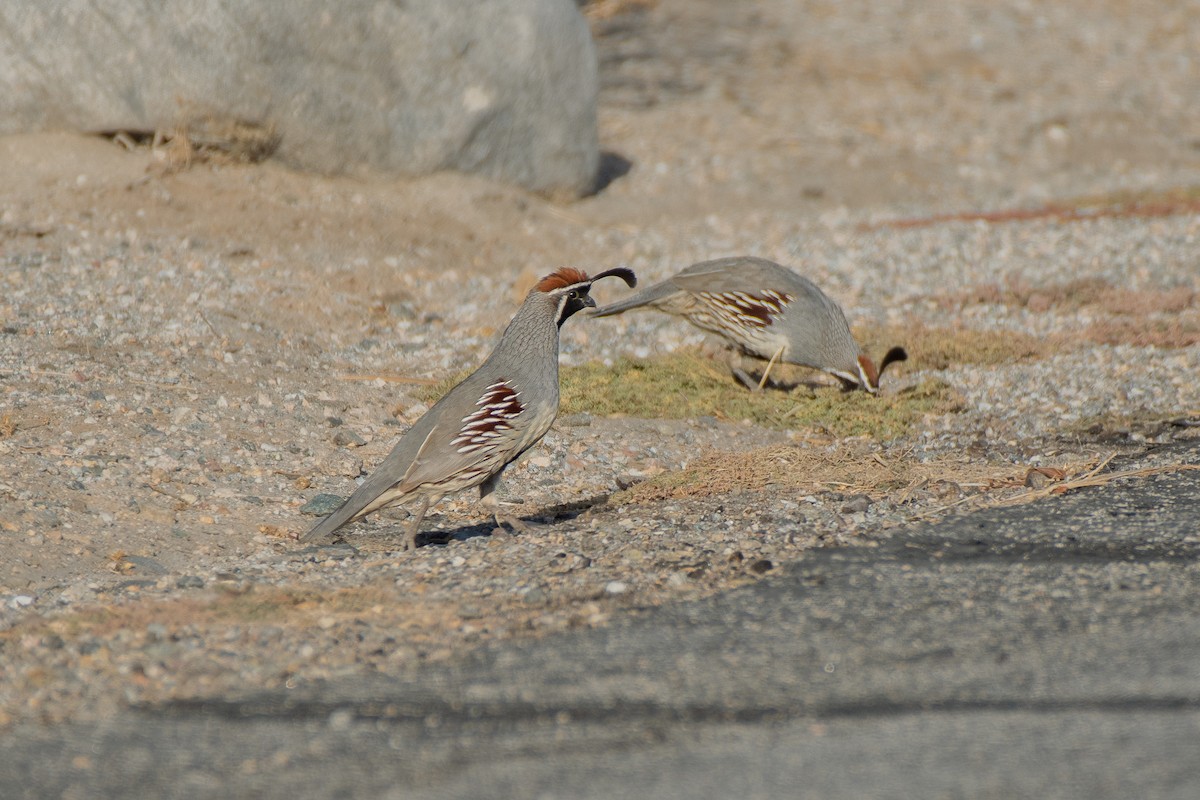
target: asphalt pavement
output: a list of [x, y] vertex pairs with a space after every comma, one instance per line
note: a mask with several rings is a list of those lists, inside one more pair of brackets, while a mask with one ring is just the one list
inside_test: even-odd
[[[903, 530], [865, 546], [823, 549], [755, 585], [696, 602], [646, 611], [601, 629], [487, 647], [439, 669], [302, 687], [289, 692], [130, 709], [107, 721], [16, 727], [0, 740], [0, 798], [234, 797], [529, 798], [1200, 798], [1200, 471], [1129, 479], [1020, 506], [993, 509]], [[1175, 446], [1177, 461], [1200, 463], [1200, 443]]]

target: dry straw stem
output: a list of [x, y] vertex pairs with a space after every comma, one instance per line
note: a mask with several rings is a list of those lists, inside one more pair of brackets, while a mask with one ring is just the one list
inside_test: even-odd
[[19, 431], [23, 432], [49, 425], [52, 421], [50, 416], [35, 416], [27, 414], [22, 416], [15, 416], [10, 412], [5, 412], [0, 421], [0, 438], [7, 438], [12, 437]]

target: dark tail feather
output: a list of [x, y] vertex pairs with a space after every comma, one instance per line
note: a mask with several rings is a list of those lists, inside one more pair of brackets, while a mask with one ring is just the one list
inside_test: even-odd
[[906, 361], [908, 358], [907, 352], [903, 347], [895, 346], [888, 350], [880, 363], [879, 370], [880, 377], [886, 368], [893, 363]]
[[301, 538], [301, 543], [328, 536], [346, 524], [361, 516], [378, 507], [373, 505], [386, 492], [395, 485], [396, 481], [389, 476], [386, 459], [375, 472], [371, 474], [341, 506], [320, 522]]
[[624, 281], [629, 288], [634, 288], [637, 284], [637, 279], [635, 273], [631, 270], [627, 268], [619, 267], [602, 272], [592, 277], [593, 282], [606, 277], [617, 277]]
[[327, 537], [351, 520], [360, 508], [356, 503], [352, 504], [353, 496], [350, 497], [337, 509], [322, 520], [298, 540], [302, 542], [307, 542]]

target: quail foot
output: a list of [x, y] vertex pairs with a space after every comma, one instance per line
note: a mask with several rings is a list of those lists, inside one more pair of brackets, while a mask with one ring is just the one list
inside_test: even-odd
[[637, 283], [633, 272], [619, 267], [591, 277], [581, 270], [563, 267], [539, 281], [527, 296], [486, 362], [445, 395], [406, 432], [388, 456], [343, 504], [304, 535], [300, 541], [318, 540], [379, 509], [413, 502], [415, 509], [405, 535], [405, 549], [412, 549], [427, 510], [447, 495], [477, 486], [499, 525], [503, 519], [493, 493], [504, 469], [546, 434], [559, 410], [558, 356], [560, 326], [576, 312], [596, 305], [589, 292], [594, 281], [613, 275], [632, 287]]
[[891, 363], [908, 359], [903, 347], [892, 347], [877, 367], [855, 341], [841, 308], [810, 281], [776, 263], [756, 257], [730, 257], [693, 264], [671, 278], [594, 312], [593, 317], [613, 316], [634, 308], [651, 307], [683, 318], [702, 329], [721, 336], [747, 355], [768, 360], [758, 384], [735, 368], [734, 374], [752, 390], [762, 389], [776, 363], [787, 363], [822, 370], [838, 378], [846, 388], [859, 388], [876, 395], [881, 374]]

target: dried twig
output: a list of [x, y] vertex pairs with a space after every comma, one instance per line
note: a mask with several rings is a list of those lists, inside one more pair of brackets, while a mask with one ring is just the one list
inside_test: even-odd
[[190, 502], [180, 495], [157, 486], [149, 484], [146, 484], [147, 488], [155, 492], [171, 498], [181, 503], [185, 506], [191, 506]]
[[1023, 493], [1014, 497], [998, 501], [991, 505], [998, 506], [1013, 505], [1053, 495], [1062, 494], [1075, 489], [1105, 485], [1119, 479], [1138, 477], [1146, 477], [1158, 474], [1182, 471], [1200, 470], [1200, 464], [1177, 464], [1155, 467], [1120, 471], [1101, 475], [1096, 474], [1114, 457], [1111, 455], [1083, 477], [1057, 483], [1043, 488]]

